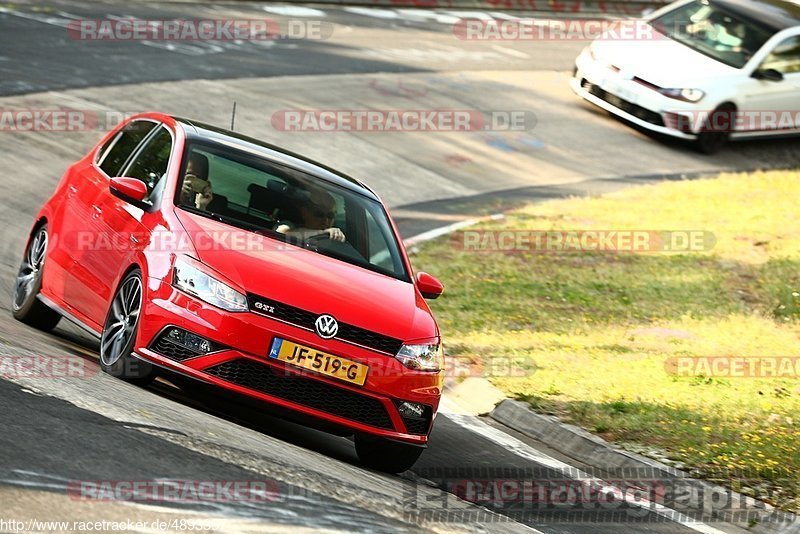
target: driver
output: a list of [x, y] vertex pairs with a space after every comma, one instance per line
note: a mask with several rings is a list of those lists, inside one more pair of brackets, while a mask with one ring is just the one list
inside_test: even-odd
[[193, 205], [199, 209], [206, 210], [213, 199], [211, 184], [208, 178], [209, 168], [208, 158], [202, 154], [196, 152], [192, 152], [189, 158], [181, 191], [181, 203], [188, 205]]
[[331, 226], [335, 218], [336, 205], [335, 200], [331, 194], [323, 190], [314, 188], [310, 192], [309, 202], [300, 206], [299, 211], [301, 219], [300, 223], [296, 226], [289, 222], [284, 222], [277, 227], [276, 231], [305, 241], [312, 237], [325, 235], [335, 241], [344, 242], [346, 238], [341, 229]]

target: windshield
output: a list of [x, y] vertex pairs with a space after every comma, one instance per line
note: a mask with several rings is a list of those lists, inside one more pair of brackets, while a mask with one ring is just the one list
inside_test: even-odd
[[743, 19], [708, 3], [698, 1], [680, 7], [650, 22], [655, 29], [673, 39], [703, 54], [735, 68], [742, 68], [772, 35], [771, 31], [748, 19]]
[[194, 142], [187, 145], [180, 182], [176, 192], [176, 205], [188, 211], [212, 218], [242, 229], [255, 232], [405, 281], [409, 278], [387, 215], [380, 203], [357, 193], [302, 172], [226, 146]]

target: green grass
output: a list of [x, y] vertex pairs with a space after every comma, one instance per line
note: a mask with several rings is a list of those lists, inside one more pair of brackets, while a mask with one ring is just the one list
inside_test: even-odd
[[642, 186], [599, 198], [577, 198], [532, 205], [477, 229], [552, 230], [701, 230], [714, 233], [716, 244], [710, 250], [688, 253], [464, 252], [460, 233], [423, 245], [414, 257], [415, 267], [440, 276], [447, 289], [444, 296], [431, 304], [443, 330], [448, 354], [480, 363], [490, 356], [514, 357], [527, 372], [490, 376], [490, 380], [509, 396], [526, 400], [538, 411], [553, 414], [633, 448], [657, 452], [702, 476], [719, 477], [720, 470], [746, 471], [753, 480], [742, 483], [745, 490], [787, 510], [800, 511], [800, 383], [797, 379], [755, 378], [678, 377], [666, 371], [665, 363], [669, 357], [690, 356], [727, 357], [800, 356], [800, 212], [796, 205], [800, 172], [776, 171]]

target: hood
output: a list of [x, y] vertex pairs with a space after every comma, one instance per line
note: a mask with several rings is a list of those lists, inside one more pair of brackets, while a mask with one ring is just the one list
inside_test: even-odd
[[597, 60], [615, 66], [662, 88], [702, 88], [708, 80], [737, 74], [738, 70], [692, 49], [653, 30], [654, 38], [638, 40], [634, 43], [624, 40], [599, 38], [592, 43], [592, 51]]
[[241, 290], [303, 309], [316, 314], [330, 314], [340, 322], [345, 323], [406, 341], [437, 336], [438, 331], [430, 310], [412, 283], [399, 280], [308, 250], [238, 228], [176, 208], [175, 213], [195, 246], [198, 259], [236, 284]]

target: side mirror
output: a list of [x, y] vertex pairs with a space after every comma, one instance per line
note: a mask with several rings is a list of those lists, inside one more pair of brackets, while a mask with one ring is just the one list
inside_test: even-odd
[[135, 178], [125, 177], [115, 177], [110, 180], [109, 186], [110, 192], [119, 198], [128, 202], [142, 203], [148, 193], [147, 188], [143, 182]]
[[782, 73], [775, 69], [767, 69], [763, 70], [756, 70], [751, 76], [756, 79], [774, 82], [778, 82], [783, 80], [784, 78]]
[[423, 298], [432, 300], [438, 298], [443, 293], [444, 288], [440, 281], [428, 274], [423, 272], [419, 272], [416, 278], [416, 283], [419, 290], [423, 297]]

